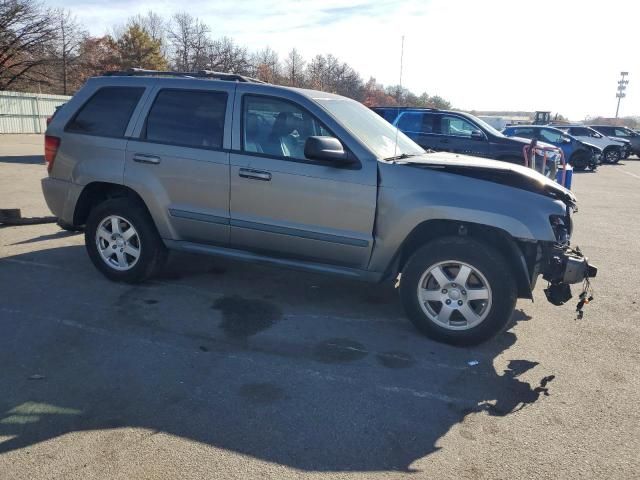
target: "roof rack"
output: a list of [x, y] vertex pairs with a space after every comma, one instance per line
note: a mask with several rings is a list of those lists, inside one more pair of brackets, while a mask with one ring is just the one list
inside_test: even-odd
[[195, 72], [163, 71], [143, 69], [139, 68], [131, 68], [123, 71], [109, 71], [103, 72], [102, 76], [157, 76], [170, 77], [193, 78], [205, 78], [219, 80], [253, 83], [266, 83], [266, 82], [250, 77], [231, 73], [219, 72], [208, 70], [202, 70]]

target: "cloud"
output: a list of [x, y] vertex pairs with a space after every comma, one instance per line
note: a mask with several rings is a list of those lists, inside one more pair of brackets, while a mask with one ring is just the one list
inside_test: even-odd
[[640, 114], [640, 76], [640, 61], [636, 51], [637, 20], [640, 16], [640, 3], [611, 0], [605, 4], [597, 0], [523, 0], [518, 2], [502, 0], [384, 0], [377, 1], [303, 0], [294, 1], [256, 0], [215, 1], [193, 0], [186, 5], [166, 0], [114, 0], [108, 3], [96, 0], [49, 0], [49, 5], [69, 8], [86, 24], [93, 34], [104, 34], [112, 25], [124, 23], [128, 17], [151, 10], [168, 17], [179, 10], [186, 9], [210, 25], [214, 36], [228, 36], [252, 50], [270, 46], [283, 57], [294, 46], [306, 57], [329, 53], [350, 64], [366, 79], [372, 75], [385, 84], [398, 83], [399, 77], [401, 35], [405, 37], [403, 84], [414, 91], [442, 95], [458, 107], [474, 109], [552, 110], [579, 120], [586, 115], [612, 115], [615, 111], [615, 87], [620, 70], [630, 71], [630, 83], [620, 111], [625, 115]]

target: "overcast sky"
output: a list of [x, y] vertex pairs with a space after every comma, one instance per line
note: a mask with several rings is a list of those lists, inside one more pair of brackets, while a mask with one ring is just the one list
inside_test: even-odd
[[417, 93], [426, 92], [443, 96], [458, 108], [484, 110], [553, 110], [578, 121], [588, 115], [614, 116], [616, 104], [615, 92], [620, 71], [630, 71], [628, 97], [622, 100], [620, 115], [640, 115], [640, 3], [636, 0], [621, 1], [569, 0], [377, 0], [300, 0], [296, 1], [256, 0], [191, 0], [185, 3], [162, 0], [47, 0], [48, 5], [70, 8], [94, 35], [101, 35], [128, 17], [151, 9], [166, 17], [184, 8], [210, 25], [214, 36], [228, 35], [253, 50], [271, 46], [283, 56], [294, 46], [307, 58], [319, 53], [331, 53], [352, 65], [366, 81], [370, 75], [385, 84], [398, 84], [401, 37], [405, 36], [403, 85]]

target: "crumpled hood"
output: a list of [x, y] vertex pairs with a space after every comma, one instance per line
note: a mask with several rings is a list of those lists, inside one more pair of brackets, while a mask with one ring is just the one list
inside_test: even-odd
[[575, 207], [577, 200], [573, 193], [559, 184], [534, 170], [523, 166], [506, 162], [447, 152], [435, 152], [397, 161], [396, 163], [416, 166], [438, 170], [497, 183], [533, 192], [552, 198], [562, 200], [565, 204]]

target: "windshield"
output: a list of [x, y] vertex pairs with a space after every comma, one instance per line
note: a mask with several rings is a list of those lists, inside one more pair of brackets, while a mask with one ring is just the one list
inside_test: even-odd
[[485, 131], [489, 131], [492, 134], [499, 137], [504, 137], [504, 134], [496, 129], [488, 123], [477, 117], [470, 115], [477, 124], [482, 127]]
[[423, 149], [404, 134], [398, 130], [380, 116], [360, 103], [348, 99], [322, 98], [314, 99], [331, 114], [347, 129], [373, 152], [377, 158], [386, 159], [403, 156], [413, 156], [425, 153]]

